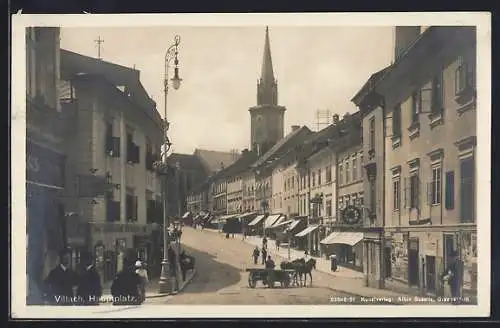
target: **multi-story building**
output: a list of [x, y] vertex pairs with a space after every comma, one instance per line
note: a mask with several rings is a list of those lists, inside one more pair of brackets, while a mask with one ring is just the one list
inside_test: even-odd
[[397, 59], [377, 83], [369, 95], [372, 100], [366, 106], [381, 107], [387, 127], [384, 134], [385, 152], [385, 210], [386, 252], [390, 252], [391, 265], [384, 265], [385, 275], [401, 280], [427, 294], [443, 294], [443, 285], [440, 275], [449, 262], [451, 251], [457, 251], [462, 265], [461, 276], [462, 294], [475, 294], [477, 289], [477, 245], [475, 177], [476, 125], [476, 32], [474, 27], [429, 27], [424, 30], [420, 26], [395, 28]]
[[245, 210], [243, 203], [244, 183], [243, 177], [250, 167], [256, 160], [257, 158], [255, 153], [246, 149], [245, 149], [239, 158], [222, 173], [227, 178], [227, 214], [242, 214]]
[[241, 175], [242, 181], [242, 205], [243, 209], [247, 212], [253, 212], [259, 207], [256, 207], [255, 194], [255, 176], [254, 172], [250, 169], [249, 169], [244, 172], [243, 171]]
[[56, 265], [59, 252], [66, 244], [66, 221], [70, 220], [64, 207], [65, 181], [64, 177], [66, 154], [69, 144], [75, 136], [76, 116], [76, 103], [71, 99], [61, 99], [58, 88], [60, 81], [60, 45], [59, 41], [60, 29], [49, 27], [28, 27], [26, 31], [26, 200], [27, 250], [27, 304], [42, 304], [41, 293], [43, 280], [50, 270]]
[[363, 268], [365, 275], [365, 285], [380, 288], [384, 287], [387, 263], [387, 257], [390, 252], [384, 252], [383, 230], [384, 222], [385, 204], [384, 200], [387, 193], [384, 180], [385, 174], [385, 123], [383, 110], [381, 106], [370, 106], [370, 102], [373, 101], [372, 91], [373, 87], [389, 69], [388, 67], [372, 75], [352, 100], [360, 109], [363, 131], [362, 152], [358, 156], [362, 177], [362, 198], [357, 200], [361, 211], [362, 223], [365, 228], [363, 243], [364, 243], [364, 262]]
[[61, 74], [66, 93], [78, 100], [78, 125], [76, 129], [76, 137], [68, 150], [66, 165], [66, 180], [68, 184], [65, 197], [66, 208], [70, 212], [76, 213], [81, 222], [88, 225], [89, 229], [88, 235], [83, 238], [82, 230], [68, 235], [68, 242], [74, 249], [76, 259], [81, 250], [93, 251], [98, 270], [104, 280], [112, 279], [115, 273], [122, 268], [125, 249], [135, 249], [138, 255], [145, 261], [155, 262], [162, 255], [154, 253], [159, 249], [159, 245], [154, 243], [153, 223], [161, 222], [162, 213], [160, 180], [153, 169], [153, 162], [159, 159], [160, 149], [163, 138], [162, 131], [162, 121], [155, 104], [143, 89], [139, 77], [139, 71], [61, 49]]

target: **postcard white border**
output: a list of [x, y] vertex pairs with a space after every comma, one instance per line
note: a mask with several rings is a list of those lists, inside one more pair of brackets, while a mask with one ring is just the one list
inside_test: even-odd
[[[490, 214], [491, 112], [491, 14], [487, 12], [458, 12], [414, 13], [333, 13], [239, 14], [118, 14], [94, 15], [90, 14], [70, 15], [14, 15], [12, 21], [12, 132], [11, 136], [12, 174], [11, 192], [12, 196], [11, 257], [12, 261], [11, 312], [14, 318], [197, 318], [203, 317], [208, 318], [266, 317], [270, 318], [317, 317], [342, 317], [346, 318], [377, 317], [470, 317], [489, 316], [490, 312]], [[26, 137], [25, 104], [26, 77], [25, 68], [25, 27], [33, 26], [86, 27], [155, 26], [167, 26], [292, 26], [334, 26], [453, 25], [477, 25], [478, 82], [477, 135], [477, 164], [480, 175], [477, 180], [478, 254], [478, 305], [472, 306], [437, 305], [433, 306], [417, 305], [400, 306], [382, 305], [365, 306], [359, 305], [346, 307], [338, 305], [326, 306], [297, 305], [275, 306], [202, 306], [186, 305], [150, 306], [132, 307], [125, 311], [118, 311], [117, 307], [100, 306], [99, 308], [73, 307], [26, 306], [26, 227], [25, 166], [25, 141]]]

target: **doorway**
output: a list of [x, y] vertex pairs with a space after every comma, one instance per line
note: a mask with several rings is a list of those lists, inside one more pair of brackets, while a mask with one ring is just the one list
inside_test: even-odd
[[419, 286], [419, 238], [409, 238], [408, 255], [408, 280], [410, 286]]
[[427, 292], [430, 293], [434, 294], [436, 291], [436, 260], [435, 256], [426, 256], [426, 278]]
[[385, 247], [384, 252], [384, 256], [385, 274], [385, 278], [390, 278], [392, 275], [392, 260], [391, 262], [392, 251], [391, 247]]

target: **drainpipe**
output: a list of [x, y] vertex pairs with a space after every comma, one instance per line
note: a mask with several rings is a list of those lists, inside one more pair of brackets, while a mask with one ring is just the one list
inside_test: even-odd
[[[379, 288], [385, 288], [386, 270], [385, 269], [385, 260], [384, 256], [385, 252], [385, 203], [386, 193], [382, 192], [382, 204], [381, 212], [382, 218], [381, 227], [381, 232], [380, 263], [380, 271], [381, 277], [379, 284]], [[381, 108], [382, 110], [382, 125], [383, 131], [382, 160], [382, 179], [382, 191], [386, 191], [385, 173], [386, 167], [385, 155], [386, 157], [386, 136], [387, 134], [385, 120], [386, 115], [385, 96], [382, 100]]]

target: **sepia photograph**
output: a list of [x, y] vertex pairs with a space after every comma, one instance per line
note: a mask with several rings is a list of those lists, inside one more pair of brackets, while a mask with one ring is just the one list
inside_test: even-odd
[[159, 318], [186, 317], [337, 317], [488, 316], [490, 304], [490, 59], [491, 29], [489, 13], [373, 13], [361, 14], [101, 15], [14, 15], [12, 41], [12, 141], [11, 300], [13, 317], [91, 318], [130, 317]]

